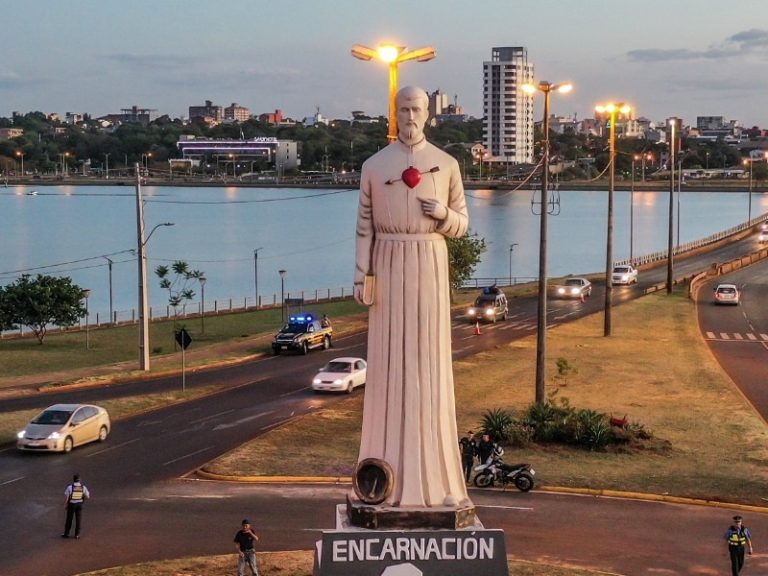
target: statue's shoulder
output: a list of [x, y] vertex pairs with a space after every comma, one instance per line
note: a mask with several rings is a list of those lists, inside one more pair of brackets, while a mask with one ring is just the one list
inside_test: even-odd
[[427, 149], [429, 153], [439, 159], [442, 164], [454, 165], [458, 166], [458, 163], [454, 157], [435, 145], [430, 142], [427, 142]]

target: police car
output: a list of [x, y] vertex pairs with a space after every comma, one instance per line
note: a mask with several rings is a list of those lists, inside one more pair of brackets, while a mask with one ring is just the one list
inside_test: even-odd
[[273, 353], [277, 355], [284, 351], [297, 351], [306, 355], [310, 349], [329, 349], [332, 345], [333, 328], [329, 326], [323, 327], [321, 320], [311, 313], [291, 315], [288, 321], [274, 337], [272, 344]]

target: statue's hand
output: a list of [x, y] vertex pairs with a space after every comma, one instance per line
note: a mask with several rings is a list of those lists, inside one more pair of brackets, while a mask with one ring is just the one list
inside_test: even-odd
[[358, 304], [365, 305], [362, 298], [363, 292], [363, 283], [355, 283], [354, 286], [353, 295], [355, 300]]
[[426, 198], [428, 199], [421, 198], [420, 201], [422, 206], [422, 210], [424, 214], [436, 220], [444, 220], [448, 215], [448, 211], [447, 207], [437, 200], [433, 198]]

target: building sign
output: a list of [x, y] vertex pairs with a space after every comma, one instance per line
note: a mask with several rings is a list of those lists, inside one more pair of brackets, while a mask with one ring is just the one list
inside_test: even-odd
[[508, 572], [504, 536], [502, 530], [409, 531], [366, 531], [353, 531], [324, 532], [322, 541], [318, 543], [315, 576], [465, 576], [506, 576]]

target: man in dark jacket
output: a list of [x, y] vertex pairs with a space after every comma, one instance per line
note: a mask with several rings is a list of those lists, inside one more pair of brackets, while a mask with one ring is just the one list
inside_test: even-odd
[[477, 453], [477, 443], [473, 436], [473, 432], [470, 429], [466, 434], [459, 442], [462, 459], [462, 465], [466, 482], [470, 482], [471, 475], [474, 464], [475, 457]]

